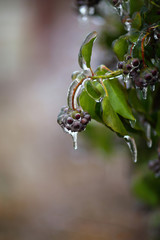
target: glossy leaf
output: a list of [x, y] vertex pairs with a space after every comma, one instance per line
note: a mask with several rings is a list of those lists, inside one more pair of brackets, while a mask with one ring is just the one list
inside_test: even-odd
[[132, 28], [139, 29], [140, 29], [140, 28], [142, 24], [141, 16], [139, 12], [136, 12], [133, 17], [132, 22]]
[[132, 111], [127, 101], [127, 99], [125, 93], [126, 93], [124, 88], [122, 86], [117, 79], [112, 79], [114, 80], [106, 80], [105, 79], [104, 84], [106, 87], [109, 95], [109, 99], [112, 106], [115, 112], [119, 114], [123, 117], [127, 119], [134, 120], [135, 120], [134, 115], [133, 117]]
[[114, 51], [117, 56], [119, 60], [123, 60], [124, 56], [128, 51], [128, 41], [126, 36], [123, 36], [113, 42], [113, 47]]
[[95, 31], [92, 32], [87, 36], [82, 45], [80, 49], [78, 58], [79, 64], [82, 69], [90, 68], [91, 57], [92, 53], [93, 42], [94, 42], [97, 36], [97, 32]]
[[87, 80], [84, 85], [85, 88], [90, 97], [94, 98], [95, 99], [99, 99], [101, 97], [101, 93], [98, 89], [98, 88], [95, 87], [91, 80]]
[[104, 97], [103, 101], [102, 102], [102, 106], [103, 112], [102, 116], [104, 124], [110, 128], [114, 131], [118, 133], [123, 136], [128, 134], [127, 133], [127, 132], [120, 119], [117, 114], [113, 109], [111, 104], [109, 100], [109, 97]]
[[102, 122], [100, 114], [101, 114], [101, 103], [96, 102], [92, 97], [90, 97], [86, 91], [87, 90], [83, 90], [79, 98], [79, 101], [81, 106], [83, 110], [88, 112], [91, 116], [93, 120], [94, 119], [98, 121], [98, 122]]

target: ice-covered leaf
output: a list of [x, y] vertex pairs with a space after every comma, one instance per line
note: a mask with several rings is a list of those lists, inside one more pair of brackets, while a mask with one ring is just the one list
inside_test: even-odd
[[127, 133], [127, 132], [124, 126], [123, 125], [123, 124], [117, 114], [112, 107], [112, 106], [109, 100], [109, 97], [104, 97], [103, 101], [102, 102], [102, 109], [103, 113], [102, 116], [104, 124], [109, 127], [114, 131], [118, 133], [123, 136], [128, 134]]
[[96, 120], [100, 122], [102, 122], [100, 114], [101, 114], [101, 103], [97, 102], [91, 97], [90, 97], [86, 91], [87, 90], [83, 90], [79, 98], [79, 101], [81, 106], [83, 110], [88, 112], [91, 116], [91, 118]]
[[91, 80], [87, 80], [84, 85], [85, 88], [89, 96], [96, 100], [100, 98], [101, 97], [101, 93], [98, 89], [98, 88], [95, 87]]
[[140, 29], [142, 23], [141, 16], [139, 12], [137, 12], [133, 15], [132, 22], [132, 28], [139, 29]]
[[132, 111], [127, 101], [126, 94], [125, 90], [116, 78], [112, 80], [106, 80], [104, 81], [104, 85], [106, 86], [108, 93], [110, 102], [115, 112], [119, 114], [123, 117], [127, 119], [134, 120], [135, 120], [134, 115], [133, 117]]
[[81, 46], [79, 53], [78, 60], [79, 64], [82, 69], [90, 68], [91, 57], [92, 53], [93, 42], [94, 42], [97, 36], [97, 32], [95, 31], [94, 31], [90, 33], [86, 38]]
[[119, 60], [123, 60], [125, 54], [127, 53], [128, 49], [128, 41], [126, 36], [121, 36], [121, 37], [113, 42], [113, 47], [114, 51], [117, 56]]

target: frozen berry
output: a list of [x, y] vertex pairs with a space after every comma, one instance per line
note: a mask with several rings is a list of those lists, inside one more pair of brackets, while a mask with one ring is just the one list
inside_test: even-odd
[[149, 73], [147, 73], [144, 77], [146, 81], [150, 81], [152, 79], [152, 75]]
[[89, 122], [88, 121], [86, 118], [82, 118], [81, 121], [82, 124], [85, 125]]
[[127, 61], [131, 59], [132, 58], [129, 54], [126, 58]]
[[158, 70], [154, 69], [152, 71], [151, 69], [152, 76], [156, 76], [157, 75], [157, 71]]
[[129, 69], [129, 72], [132, 68], [131, 64], [127, 64], [126, 67], [128, 71]]
[[119, 69], [123, 69], [123, 67], [124, 63], [122, 62], [118, 62], [118, 67]]
[[89, 114], [85, 114], [84, 118], [88, 120], [89, 122], [91, 120], [91, 116]]
[[128, 70], [124, 70], [123, 72], [126, 76], [129, 72]]
[[67, 121], [68, 124], [72, 124], [73, 122], [73, 118], [72, 117], [68, 117], [67, 120]]
[[78, 112], [75, 116], [75, 120], [76, 118], [77, 120], [81, 118], [79, 117], [81, 117], [79, 113]]
[[140, 63], [138, 59], [136, 58], [134, 59], [133, 59], [132, 63], [134, 67], [137, 67]]
[[80, 127], [80, 123], [78, 122], [74, 122], [72, 126], [74, 130], [78, 130]]

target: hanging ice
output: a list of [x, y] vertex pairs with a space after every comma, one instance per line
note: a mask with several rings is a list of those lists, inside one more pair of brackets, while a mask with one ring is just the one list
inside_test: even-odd
[[126, 142], [130, 150], [132, 157], [133, 161], [136, 162], [137, 162], [137, 149], [136, 144], [134, 138], [131, 137], [127, 135], [126, 136], [125, 134], [124, 139]]
[[143, 87], [142, 92], [143, 99], [147, 100], [145, 99], [147, 99], [147, 95], [148, 89], [147, 87]]
[[148, 147], [151, 148], [152, 146], [151, 132], [151, 125], [147, 122], [146, 121], [144, 125], [145, 129], [145, 132], [147, 140], [146, 142]]
[[151, 85], [150, 88], [152, 92], [155, 91], [155, 85]]
[[71, 135], [73, 140], [73, 146], [75, 150], [78, 148], [77, 143], [77, 138], [78, 132], [72, 132], [72, 131], [67, 129], [67, 128], [64, 127], [63, 130], [67, 133]]

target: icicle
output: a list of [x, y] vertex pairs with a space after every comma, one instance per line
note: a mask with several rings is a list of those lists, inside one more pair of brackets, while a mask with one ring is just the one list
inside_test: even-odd
[[134, 138], [131, 137], [127, 135], [126, 136], [125, 134], [124, 139], [126, 142], [131, 152], [132, 158], [134, 162], [137, 162], [137, 149], [136, 144]]
[[128, 73], [127, 75], [123, 74], [123, 76], [123, 77], [126, 89], [129, 89], [131, 86], [131, 80]]
[[155, 85], [151, 85], [150, 88], [152, 92], [155, 91]]
[[145, 132], [147, 140], [146, 142], [148, 147], [151, 148], [152, 146], [151, 132], [151, 125], [147, 122], [144, 123], [145, 131]]
[[71, 132], [70, 135], [72, 136], [73, 142], [73, 146], [75, 150], [78, 148], [77, 143], [77, 138], [78, 132]]
[[147, 95], [148, 89], [147, 87], [143, 87], [142, 92], [143, 99], [147, 100], [145, 99], [147, 99]]
[[129, 121], [132, 128], [134, 128], [136, 123], [136, 120], [131, 120]]
[[67, 128], [64, 127], [63, 130], [67, 133], [71, 135], [73, 140], [73, 146], [75, 150], [78, 148], [77, 143], [77, 138], [78, 132], [72, 132], [72, 131], [67, 129]]

